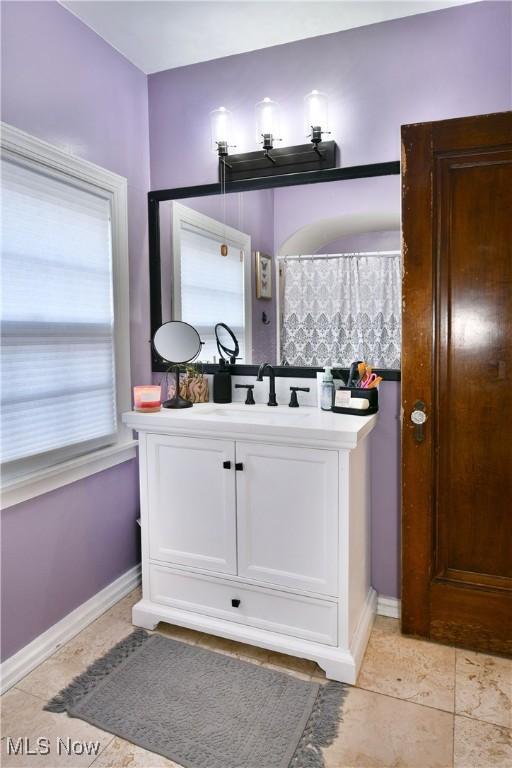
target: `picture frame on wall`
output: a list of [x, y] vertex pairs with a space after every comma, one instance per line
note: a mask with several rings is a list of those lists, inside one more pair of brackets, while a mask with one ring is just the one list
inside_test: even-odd
[[256, 250], [255, 255], [256, 292], [256, 298], [261, 299], [272, 299], [272, 260], [271, 256]]

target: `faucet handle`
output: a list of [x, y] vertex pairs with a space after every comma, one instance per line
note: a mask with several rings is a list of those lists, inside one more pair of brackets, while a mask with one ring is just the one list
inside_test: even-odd
[[307, 387], [298, 387], [290, 386], [291, 394], [289, 405], [289, 407], [299, 407], [299, 404], [297, 394], [298, 391], [309, 392], [311, 388]]
[[246, 406], [247, 405], [255, 404], [255, 402], [253, 394], [254, 385], [252, 384], [246, 384], [248, 385], [240, 384], [235, 384], [235, 388], [246, 388], [247, 390], [247, 396], [245, 402]]

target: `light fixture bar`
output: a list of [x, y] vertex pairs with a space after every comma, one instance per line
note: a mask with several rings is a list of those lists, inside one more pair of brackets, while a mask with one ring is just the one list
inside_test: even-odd
[[311, 143], [286, 147], [273, 148], [269, 159], [263, 151], [258, 151], [233, 155], [229, 155], [229, 167], [225, 166], [225, 171], [221, 169], [222, 157], [219, 161], [219, 181], [224, 173], [226, 182], [240, 181], [268, 176], [298, 173], [335, 168], [338, 166], [339, 152], [336, 142], [332, 141], [322, 142], [315, 148]]

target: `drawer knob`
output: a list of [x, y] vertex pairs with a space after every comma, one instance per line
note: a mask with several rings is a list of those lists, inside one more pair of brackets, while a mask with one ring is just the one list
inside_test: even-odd
[[237, 608], [239, 607], [241, 602], [240, 599], [232, 599], [231, 602], [232, 607]]

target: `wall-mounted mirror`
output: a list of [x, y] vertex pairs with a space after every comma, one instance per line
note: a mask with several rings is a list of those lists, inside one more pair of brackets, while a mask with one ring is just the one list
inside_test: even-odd
[[393, 174], [232, 192], [184, 197], [159, 201], [159, 264], [161, 320], [181, 319], [197, 327], [204, 344], [200, 357], [204, 363], [220, 362], [214, 329], [221, 322], [231, 327], [239, 342], [238, 364], [256, 365], [266, 360], [275, 365], [310, 367], [334, 366], [347, 367], [355, 359], [365, 359], [376, 368], [396, 369], [400, 367], [400, 176]]

